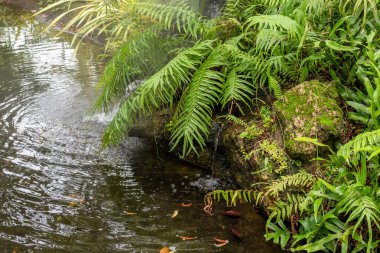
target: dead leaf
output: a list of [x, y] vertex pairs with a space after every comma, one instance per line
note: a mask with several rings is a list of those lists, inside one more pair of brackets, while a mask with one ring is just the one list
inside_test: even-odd
[[185, 241], [186, 240], [194, 240], [198, 238], [199, 237], [191, 237], [181, 236], [177, 236], [180, 238]]
[[181, 203], [182, 207], [191, 207], [192, 205], [192, 203], [187, 203], [189, 204], [182, 203], [182, 205]]
[[70, 202], [69, 201], [68, 206], [73, 207], [77, 205], [75, 202]]
[[218, 242], [224, 243], [228, 241], [228, 240], [219, 239], [215, 237], [214, 236], [214, 240]]
[[168, 247], [163, 247], [160, 251], [160, 253], [170, 253], [170, 251]]
[[81, 198], [83, 199], [80, 199], [80, 204], [85, 204], [85, 199]]
[[217, 247], [222, 247], [229, 243], [229, 242], [227, 239], [224, 243], [216, 244], [213, 245]]
[[175, 210], [172, 215], [171, 218], [175, 218], [178, 214], [178, 210]]
[[138, 214], [133, 212], [128, 212], [127, 210], [126, 214], [131, 216], [136, 215]]

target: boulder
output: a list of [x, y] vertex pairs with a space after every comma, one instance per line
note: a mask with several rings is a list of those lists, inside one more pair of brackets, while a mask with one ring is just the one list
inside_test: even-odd
[[343, 113], [337, 101], [339, 95], [335, 86], [331, 83], [321, 82], [316, 80], [301, 83], [286, 92], [283, 97], [274, 103], [274, 107], [283, 129], [283, 133], [285, 141], [285, 149], [291, 157], [306, 161], [316, 157], [317, 153], [317, 147], [311, 143], [295, 141], [294, 138], [301, 137], [317, 138], [319, 142], [328, 143], [333, 139], [338, 137], [342, 134], [344, 127], [344, 122]]

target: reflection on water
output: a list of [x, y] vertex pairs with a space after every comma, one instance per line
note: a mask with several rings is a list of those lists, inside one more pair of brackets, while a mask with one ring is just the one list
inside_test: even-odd
[[[101, 134], [105, 126], [104, 117], [96, 117], [90, 122], [82, 121], [96, 97], [95, 85], [102, 67], [95, 62], [100, 49], [92, 45], [83, 45], [75, 57], [69, 43], [63, 39], [52, 39], [39, 36], [38, 26], [27, 24], [20, 28], [12, 27], [0, 27], [0, 217], [0, 252], [157, 252], [165, 245], [173, 247], [179, 252], [277, 252], [277, 248], [263, 241], [263, 220], [248, 207], [241, 207], [244, 216], [239, 219], [230, 219], [222, 216], [223, 206], [212, 217], [203, 212], [203, 194], [194, 187], [206, 177], [204, 172], [167, 158], [163, 160], [157, 158], [156, 149], [135, 138], [130, 138], [120, 147], [98, 154]], [[229, 239], [231, 243], [223, 248], [215, 247], [213, 237]], [[238, 230], [246, 237], [241, 240], [234, 239], [229, 231], [233, 228]], [[182, 241], [177, 235], [199, 237], [192, 241]], [[181, 202], [193, 203], [192, 207], [182, 207]], [[170, 216], [176, 209], [180, 213], [174, 219]]]

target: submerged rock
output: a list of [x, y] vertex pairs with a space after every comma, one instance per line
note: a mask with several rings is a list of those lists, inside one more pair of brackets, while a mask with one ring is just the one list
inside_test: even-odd
[[287, 91], [282, 98], [274, 103], [274, 107], [280, 120], [283, 130], [286, 150], [292, 158], [298, 158], [306, 161], [316, 156], [317, 147], [311, 143], [294, 141], [295, 137], [302, 137], [317, 138], [319, 142], [326, 143], [333, 138], [340, 136], [343, 130], [344, 122], [343, 113], [339, 106], [337, 101], [338, 93], [335, 86], [331, 83], [321, 82], [317, 80], [304, 82]]

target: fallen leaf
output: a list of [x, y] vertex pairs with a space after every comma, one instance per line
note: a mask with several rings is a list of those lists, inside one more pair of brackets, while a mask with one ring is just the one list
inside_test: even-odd
[[178, 210], [175, 210], [172, 215], [171, 218], [175, 218], [178, 214]]
[[12, 253], [16, 253], [16, 249], [15, 248], [12, 252]]
[[80, 204], [85, 204], [85, 199], [81, 198], [83, 199], [80, 199]]
[[229, 243], [229, 242], [227, 239], [224, 243], [216, 244], [213, 245], [217, 247], [222, 247]]
[[77, 194], [70, 194], [69, 197], [72, 198], [76, 198], [77, 196]]
[[126, 214], [131, 216], [136, 215], [137, 215], [137, 213], [131, 212], [126, 212]]
[[240, 217], [241, 215], [242, 214], [238, 211], [230, 210], [226, 210], [224, 213], [224, 215], [232, 217]]
[[160, 253], [170, 253], [170, 251], [168, 247], [163, 247], [160, 251]]
[[192, 205], [192, 203], [187, 203], [189, 204], [182, 203], [182, 205], [181, 203], [182, 207], [191, 207]]
[[191, 237], [181, 236], [177, 236], [180, 238], [185, 241], [186, 240], [194, 240], [198, 238], [199, 237]]
[[228, 240], [219, 239], [215, 237], [214, 238], [215, 241], [223, 243], [228, 242]]
[[73, 207], [77, 205], [75, 202], [70, 202], [69, 201], [68, 206]]

